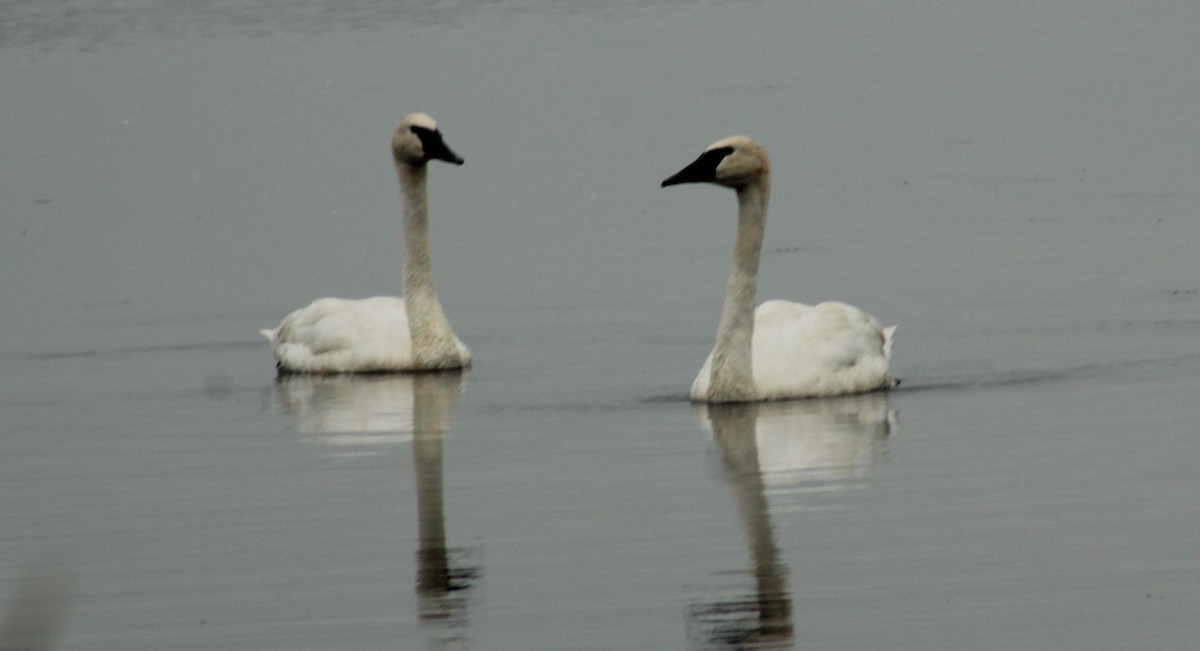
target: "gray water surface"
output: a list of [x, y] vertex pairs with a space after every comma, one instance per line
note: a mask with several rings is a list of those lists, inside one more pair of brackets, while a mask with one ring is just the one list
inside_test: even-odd
[[[1193, 649], [1200, 632], [1200, 218], [1200, 76], [1200, 6], [1189, 3], [822, 4], [742, 0], [679, 2], [157, 2], [0, 2], [0, 272], [5, 288], [0, 332], [0, 605], [59, 632], [59, 649]], [[732, 244], [734, 199], [722, 188], [657, 186], [714, 140], [736, 132], [756, 136], [771, 152], [775, 178], [759, 298], [851, 301], [899, 328], [894, 370], [904, 383], [892, 394], [709, 410], [685, 395], [712, 342]], [[317, 297], [400, 293], [399, 198], [386, 144], [401, 116], [418, 109], [432, 114], [466, 165], [431, 169], [431, 225], [439, 296], [477, 366], [449, 376], [275, 379], [270, 350], [256, 332]]]

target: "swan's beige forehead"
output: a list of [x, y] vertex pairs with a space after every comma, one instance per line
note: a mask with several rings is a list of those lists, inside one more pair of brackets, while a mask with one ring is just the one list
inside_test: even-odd
[[728, 147], [735, 148], [739, 148], [755, 142], [750, 137], [741, 135], [734, 135], [722, 139], [709, 146], [705, 151]]
[[430, 130], [437, 130], [437, 125], [434, 119], [428, 114], [420, 112], [408, 114], [403, 120], [402, 124], [410, 126], [416, 126]]

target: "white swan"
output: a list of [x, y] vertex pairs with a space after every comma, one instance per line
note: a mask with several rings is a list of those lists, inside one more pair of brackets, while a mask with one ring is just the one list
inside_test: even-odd
[[433, 159], [461, 165], [464, 161], [447, 146], [434, 120], [423, 112], [406, 115], [393, 135], [392, 150], [403, 200], [406, 251], [403, 278], [405, 298], [381, 296], [358, 300], [323, 298], [287, 315], [276, 329], [259, 331], [271, 341], [280, 373], [322, 373], [414, 372], [457, 369], [471, 365], [469, 349], [454, 335], [436, 295], [433, 285], [427, 218], [426, 164]]
[[735, 189], [738, 197], [738, 228], [733, 262], [714, 348], [693, 384], [690, 395], [693, 401], [714, 403], [743, 402], [851, 394], [888, 388], [894, 384], [887, 371], [895, 326], [883, 328], [876, 319], [857, 308], [838, 302], [827, 302], [812, 306], [780, 300], [767, 301], [755, 310], [754, 305], [770, 187], [770, 165], [765, 150], [750, 137], [734, 136], [715, 142], [694, 162], [662, 182], [662, 187], [684, 183], [709, 182]]

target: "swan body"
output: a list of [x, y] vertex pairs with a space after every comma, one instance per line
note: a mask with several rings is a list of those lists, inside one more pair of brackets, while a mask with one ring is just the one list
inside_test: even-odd
[[716, 343], [689, 392], [693, 401], [714, 403], [745, 402], [854, 394], [889, 388], [894, 384], [888, 372], [895, 327], [882, 327], [874, 317], [851, 305], [830, 301], [813, 306], [775, 299], [754, 307], [770, 185], [770, 165], [765, 150], [750, 137], [734, 136], [715, 142], [697, 160], [662, 182], [663, 187], [684, 183], [713, 183], [735, 189], [738, 199], [738, 226], [733, 268], [728, 282]]
[[469, 350], [457, 337], [453, 337], [453, 350], [451, 355], [430, 359], [428, 355], [424, 366], [419, 366], [413, 351], [405, 299], [391, 296], [378, 296], [364, 299], [321, 298], [287, 315], [276, 329], [260, 331], [272, 344], [281, 371], [292, 373], [372, 373], [460, 368], [469, 364], [471, 358]]
[[361, 299], [322, 298], [285, 316], [277, 328], [259, 331], [271, 342], [279, 372], [324, 374], [439, 371], [464, 368], [471, 364], [470, 351], [454, 334], [434, 292], [427, 223], [426, 164], [433, 159], [461, 165], [464, 161], [446, 145], [434, 120], [423, 112], [406, 115], [393, 135], [392, 150], [404, 204], [405, 243], [404, 282], [405, 298], [383, 296]]
[[[801, 397], [832, 396], [859, 393], [886, 387], [893, 327], [881, 328], [877, 320], [854, 306], [832, 301], [813, 306], [784, 300], [772, 300], [763, 303], [755, 310], [752, 346], [753, 377], [760, 400], [779, 400]], [[690, 395], [694, 401], [705, 401], [709, 393], [713, 355], [711, 353], [693, 384]]]

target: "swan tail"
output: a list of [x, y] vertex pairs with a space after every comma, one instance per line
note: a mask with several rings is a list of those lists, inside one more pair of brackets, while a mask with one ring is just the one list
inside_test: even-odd
[[[885, 359], [890, 363], [895, 335], [897, 325], [893, 325], [883, 329], [884, 342], [882, 348]], [[890, 377], [888, 375], [888, 385], [884, 388], [895, 388], [901, 385], [901, 380], [898, 378]]]
[[882, 347], [885, 359], [890, 361], [892, 353], [892, 349], [895, 337], [896, 325], [892, 325], [883, 329], [883, 335], [884, 339]]

